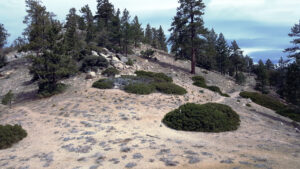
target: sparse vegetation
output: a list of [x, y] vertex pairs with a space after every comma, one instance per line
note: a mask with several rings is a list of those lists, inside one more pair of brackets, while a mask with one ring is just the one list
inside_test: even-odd
[[4, 125], [6, 126], [0, 125], [0, 149], [5, 149], [10, 147], [14, 144], [20, 141], [27, 136], [27, 132], [19, 125], [13, 125], [15, 126], [9, 125]]
[[112, 89], [114, 86], [114, 82], [112, 80], [106, 79], [101, 79], [93, 83], [92, 87], [100, 89]]
[[134, 62], [130, 57], [126, 63], [126, 65], [131, 66], [135, 65], [134, 64]]
[[173, 80], [172, 78], [163, 73], [148, 72], [146, 71], [136, 71], [135, 74], [139, 77], [149, 78], [155, 82], [172, 82]]
[[11, 107], [12, 102], [14, 98], [14, 95], [11, 90], [3, 97], [2, 102], [3, 105], [9, 105]]
[[241, 71], [239, 74], [238, 72], [235, 76], [236, 83], [240, 85], [244, 84], [246, 81], [246, 77]]
[[267, 95], [262, 94], [255, 92], [242, 92], [241, 91], [240, 96], [244, 98], [249, 98], [255, 103], [265, 107], [271, 109], [275, 111], [280, 110], [286, 107], [284, 104], [277, 100]]
[[141, 51], [141, 56], [144, 58], [148, 59], [152, 59], [154, 55], [155, 51], [151, 49], [147, 49], [146, 51]]
[[102, 72], [102, 76], [103, 75], [110, 77], [112, 76], [113, 77], [121, 72], [115, 68], [111, 68], [113, 67], [109, 68], [108, 68]]
[[221, 132], [237, 130], [240, 123], [240, 119], [238, 114], [229, 107], [230, 106], [214, 103], [209, 103], [201, 105], [192, 103], [188, 103], [179, 107], [179, 108], [175, 110], [170, 112], [166, 115], [162, 121], [166, 125], [171, 128], [178, 130], [188, 131], [207, 132]]
[[196, 76], [192, 77], [193, 82], [194, 81], [193, 85], [203, 88], [205, 88], [214, 92], [218, 93], [222, 96], [227, 97], [231, 97], [227, 94], [223, 93], [222, 92], [219, 87], [215, 86], [207, 86], [206, 82], [205, 81], [204, 77], [200, 76]]
[[137, 83], [133, 83], [133, 84], [126, 85], [124, 89], [126, 92], [135, 94], [146, 95], [153, 93], [155, 90], [155, 86], [152, 84]]
[[159, 83], [155, 83], [156, 90], [162, 93], [169, 94], [179, 95], [183, 95], [187, 93], [187, 91], [183, 88], [175, 84], [166, 82], [163, 82]]
[[246, 106], [248, 107], [252, 107], [251, 104], [247, 103]]
[[48, 85], [43, 85], [42, 84], [43, 88], [40, 88], [38, 92], [38, 96], [41, 98], [45, 98], [50, 97], [54, 95], [62, 93], [66, 90], [68, 86], [62, 83], [59, 83], [54, 86]]
[[276, 111], [276, 113], [281, 115], [285, 117], [287, 117], [295, 121], [300, 122], [300, 108], [298, 107], [299, 108], [295, 107], [287, 107], [283, 109], [281, 109]]

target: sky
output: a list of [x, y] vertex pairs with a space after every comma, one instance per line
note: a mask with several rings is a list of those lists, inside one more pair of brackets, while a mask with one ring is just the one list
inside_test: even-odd
[[[281, 56], [287, 56], [281, 51], [290, 46], [291, 39], [287, 36], [291, 28], [294, 24], [299, 23], [300, 17], [300, 0], [203, 0], [206, 6], [204, 18], [205, 26], [209, 29], [213, 29], [218, 33], [223, 33], [228, 42], [236, 40], [244, 52], [246, 54], [253, 58], [256, 63], [260, 59], [265, 60], [269, 58], [276, 63]], [[109, 0], [114, 4], [115, 8], [119, 8], [122, 10], [126, 7], [130, 12], [132, 18], [137, 15], [145, 28], [148, 22], [155, 27], [162, 25], [167, 36], [170, 34], [169, 29], [173, 18], [176, 13], [176, 9], [179, 5], [177, 0]], [[26, 26], [22, 22], [26, 14], [25, 7], [25, 0], [0, 0], [0, 23], [2, 23], [11, 35], [8, 40], [10, 43], [19, 36], [20, 36]], [[88, 3], [94, 13], [96, 9], [96, 0], [41, 0], [46, 7], [48, 11], [53, 12], [57, 15], [57, 19], [64, 21], [67, 14], [70, 8], [74, 7], [78, 10]]]

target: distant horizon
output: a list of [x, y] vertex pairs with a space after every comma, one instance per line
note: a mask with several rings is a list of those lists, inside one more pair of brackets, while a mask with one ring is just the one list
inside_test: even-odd
[[[289, 3], [282, 0], [243, 0], [239, 1], [231, 0], [203, 0], [206, 6], [204, 18], [205, 26], [209, 29], [214, 28], [217, 34], [222, 32], [230, 46], [230, 41], [236, 40], [239, 45], [246, 56], [246, 54], [253, 58], [254, 62], [258, 62], [259, 59], [266, 60], [269, 58], [273, 63], [277, 63], [280, 58], [288, 55], [282, 51], [286, 48], [292, 45], [290, 43], [291, 39], [287, 36], [292, 26], [299, 22], [300, 11], [296, 8], [300, 6], [300, 1], [296, 0], [289, 0]], [[156, 0], [145, 0], [142, 2], [139, 0], [109, 0], [117, 8], [123, 9], [128, 8], [132, 19], [137, 14], [144, 29], [148, 23], [153, 27], [158, 28], [161, 24], [168, 38], [170, 33], [169, 30], [172, 20], [176, 13], [176, 8], [178, 4], [176, 0], [166, 0], [162, 1]], [[0, 1], [0, 23], [4, 24], [5, 28], [11, 36], [8, 39], [8, 46], [19, 36], [21, 36], [23, 31], [26, 26], [22, 22], [26, 14], [25, 7], [25, 0]], [[62, 1], [54, 0], [42, 0], [48, 11], [55, 13], [59, 21], [64, 21], [69, 9], [73, 7], [77, 8], [77, 14], [80, 14], [79, 9], [88, 3], [94, 14], [96, 9], [97, 0], [64, 0], [64, 5], [58, 5]]]

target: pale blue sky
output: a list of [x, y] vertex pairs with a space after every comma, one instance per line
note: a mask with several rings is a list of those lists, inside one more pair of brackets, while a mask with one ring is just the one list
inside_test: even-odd
[[[204, 0], [206, 6], [204, 19], [206, 27], [215, 29], [217, 33], [222, 32], [228, 40], [236, 39], [244, 51], [256, 60], [270, 58], [276, 62], [281, 56], [286, 55], [281, 52], [287, 47], [290, 46], [289, 42], [291, 39], [286, 35], [290, 32], [290, 28], [300, 20], [300, 0]], [[111, 0], [115, 7], [122, 9], [127, 8], [130, 12], [132, 17], [137, 14], [144, 26], [148, 23], [157, 27], [162, 24], [166, 34], [169, 34], [168, 30], [172, 21], [173, 16], [176, 14], [177, 0]], [[25, 15], [25, 0], [0, 0], [0, 23], [3, 23], [10, 34], [9, 42], [11, 42], [20, 35], [25, 27], [22, 22]], [[42, 0], [48, 11], [54, 12], [59, 20], [63, 21], [70, 8], [74, 7], [79, 10], [83, 5], [88, 4], [94, 12], [96, 8], [96, 0]]]

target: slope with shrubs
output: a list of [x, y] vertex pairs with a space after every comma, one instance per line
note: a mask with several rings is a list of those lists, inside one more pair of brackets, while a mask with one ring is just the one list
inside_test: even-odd
[[229, 107], [230, 106], [214, 103], [209, 103], [201, 105], [192, 103], [188, 103], [181, 106], [177, 109], [168, 113], [162, 120], [164, 124], [173, 129], [178, 130], [188, 131], [205, 132], [221, 132], [237, 130], [240, 124], [240, 119], [238, 114]]
[[240, 96], [244, 98], [250, 99], [255, 103], [265, 107], [271, 109], [275, 111], [285, 108], [285, 105], [279, 101], [269, 96], [255, 92], [242, 92], [241, 91]]
[[241, 92], [240, 95], [241, 97], [250, 99], [255, 103], [264, 107], [274, 110], [276, 113], [285, 117], [287, 117], [295, 121], [300, 122], [300, 111], [299, 107], [295, 106], [288, 106], [273, 98], [267, 95], [262, 94], [255, 92]]
[[204, 78], [205, 77], [199, 76], [195, 76], [193, 77], [192, 78], [193, 82], [194, 81], [193, 85], [203, 88], [205, 88], [214, 92], [218, 93], [222, 96], [227, 97], [231, 97], [228, 94], [224, 93], [223, 94], [219, 87], [215, 86], [207, 86], [206, 82]]

